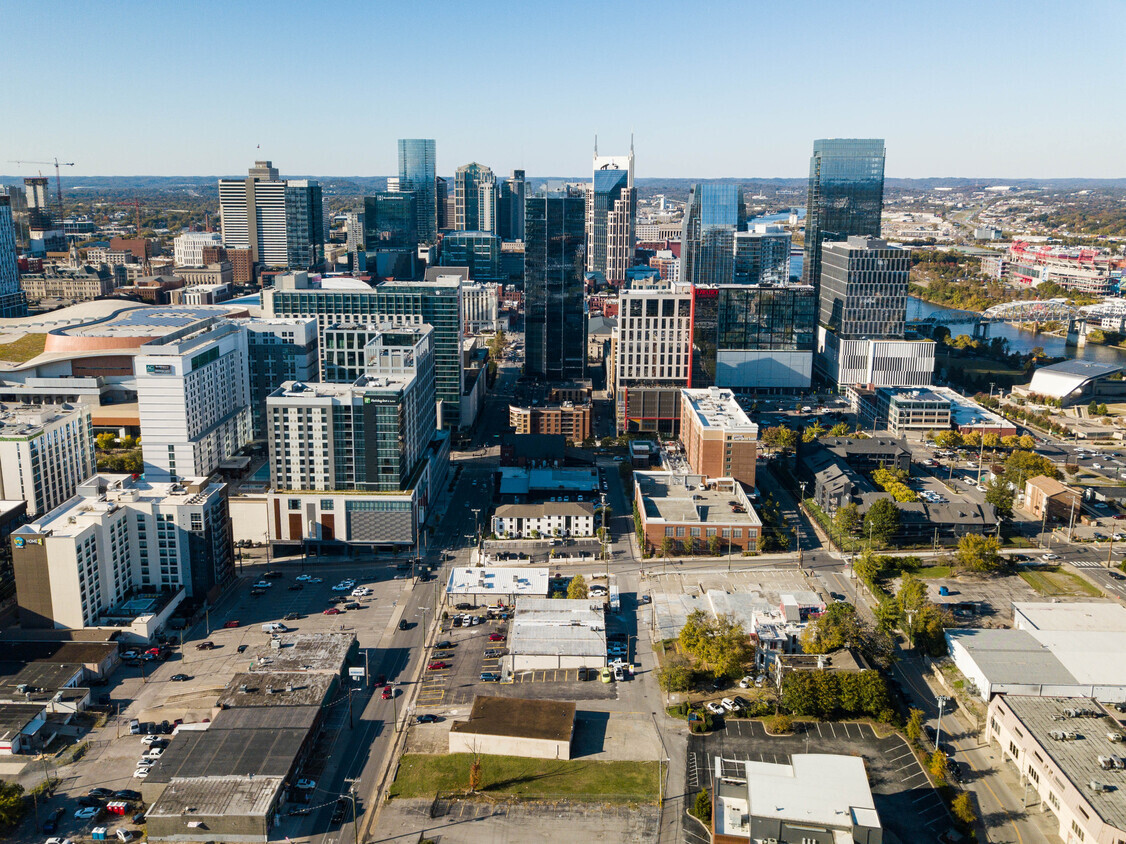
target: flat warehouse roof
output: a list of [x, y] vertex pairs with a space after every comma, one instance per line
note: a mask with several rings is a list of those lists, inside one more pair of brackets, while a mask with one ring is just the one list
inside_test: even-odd
[[[284, 781], [282, 776], [203, 776], [179, 779], [169, 785], [145, 815], [150, 818], [182, 817], [185, 822], [185, 835], [190, 830], [187, 826], [193, 817], [242, 816], [260, 816], [267, 812]], [[215, 837], [212, 833], [201, 833], [196, 837], [203, 839]]]
[[477, 695], [468, 721], [455, 721], [451, 726], [451, 731], [484, 735], [562, 741], [570, 741], [573, 731], [576, 708], [575, 702], [498, 697]]
[[264, 726], [258, 729], [238, 729], [228, 730], [211, 728], [205, 731], [181, 731], [153, 768], [148, 778], [148, 782], [169, 782], [175, 778], [227, 776], [287, 776], [308, 733], [308, 729], [276, 729]]
[[526, 595], [530, 597], [546, 597], [548, 590], [548, 580], [549, 570], [545, 568], [520, 568], [490, 567], [486, 568], [456, 567], [451, 570], [446, 589], [448, 594], [513, 595]]
[[1073, 685], [1078, 683], [1077, 679], [1051, 650], [1025, 631], [1001, 629], [949, 629], [945, 632], [951, 640], [966, 650], [991, 684], [1000, 685], [1021, 684]]
[[1014, 623], [1025, 628], [1048, 631], [1126, 632], [1126, 609], [1116, 602], [1086, 602], [1047, 603], [1039, 602], [1013, 602]]

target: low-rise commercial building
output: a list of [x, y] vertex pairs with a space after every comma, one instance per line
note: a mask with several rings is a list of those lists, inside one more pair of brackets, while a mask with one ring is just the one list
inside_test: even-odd
[[698, 390], [685, 389], [681, 391], [681, 413], [680, 436], [691, 471], [707, 477], [731, 477], [753, 488], [755, 484], [755, 473], [757, 454], [758, 426], [750, 421], [731, 391], [713, 387], [708, 389]]
[[502, 466], [500, 472], [500, 482], [499, 489], [502, 500], [512, 503], [523, 503], [528, 501], [547, 500], [553, 497], [562, 500], [594, 500], [599, 487], [598, 469], [545, 466], [533, 468]]
[[1121, 727], [1094, 698], [1051, 697], [1029, 697], [1021, 695], [998, 695], [990, 703], [986, 719], [985, 738], [1018, 773], [1024, 796], [1022, 802], [1027, 811], [1050, 812], [1057, 822], [1059, 839], [1068, 842], [1118, 842], [1126, 840], [1126, 805], [1121, 786], [1123, 749]]
[[655, 552], [670, 544], [674, 550], [703, 552], [717, 549], [723, 551], [756, 549], [763, 526], [740, 483], [732, 478], [707, 478], [697, 475], [680, 475], [669, 472], [634, 472], [634, 501], [640, 515], [647, 550]]
[[793, 754], [788, 764], [714, 758], [711, 835], [713, 844], [738, 844], [742, 842], [813, 842], [820, 844], [848, 841], [860, 844], [881, 844], [883, 829], [871, 792], [863, 759], [855, 756], [824, 754]]
[[601, 599], [560, 599], [519, 597], [516, 602], [516, 609], [509, 633], [509, 668], [513, 673], [543, 669], [588, 668], [603, 668], [607, 659], [605, 609]]
[[459, 603], [458, 598], [463, 596], [483, 599], [485, 604], [501, 604], [512, 605], [520, 597], [548, 598], [549, 570], [545, 568], [511, 568], [490, 566], [486, 567], [452, 567], [446, 586], [446, 593], [450, 603]]
[[[233, 264], [227, 260], [201, 267], [185, 268], [177, 268], [176, 275], [184, 279], [186, 288], [191, 288], [201, 285], [231, 285], [235, 284], [234, 277]], [[188, 304], [211, 304], [215, 302], [184, 302]], [[226, 298], [230, 298], [229, 294]]]
[[518, 504], [502, 505], [497, 508], [492, 519], [492, 530], [498, 538], [581, 537], [593, 536], [595, 528], [594, 504], [588, 502], [548, 502], [536, 504]]
[[82, 267], [65, 272], [24, 275], [20, 277], [20, 285], [29, 300], [52, 298], [68, 300], [85, 301], [111, 295], [115, 288], [115, 280], [113, 274], [106, 268], [97, 269], [90, 267]]
[[449, 753], [461, 753], [501, 755], [551, 759], [570, 759], [576, 707], [574, 702], [477, 695], [467, 721], [453, 721], [449, 734]]
[[558, 405], [523, 407], [509, 405], [509, 423], [515, 430], [517, 434], [561, 434], [573, 443], [580, 444], [591, 436], [591, 407], [589, 403], [577, 405], [566, 401]]
[[1080, 512], [1082, 505], [1082, 496], [1080, 492], [1048, 476], [1040, 475], [1026, 481], [1024, 492], [1024, 508], [1037, 519], [1067, 521]]

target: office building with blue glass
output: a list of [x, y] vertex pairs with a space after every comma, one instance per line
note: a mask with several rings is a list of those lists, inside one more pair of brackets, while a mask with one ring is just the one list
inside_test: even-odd
[[419, 241], [417, 195], [412, 191], [384, 192], [364, 198], [364, 238], [367, 269], [379, 279], [415, 279], [419, 277], [418, 246]]
[[436, 171], [436, 142], [432, 139], [398, 139], [399, 190], [412, 192], [416, 195], [417, 223], [417, 235], [420, 242], [435, 243], [438, 221]]
[[696, 285], [712, 285], [732, 283], [735, 278], [735, 233], [746, 230], [746, 211], [742, 194], [736, 185], [720, 183], [702, 183], [693, 186], [685, 212], [682, 230], [681, 263], [681, 280]]

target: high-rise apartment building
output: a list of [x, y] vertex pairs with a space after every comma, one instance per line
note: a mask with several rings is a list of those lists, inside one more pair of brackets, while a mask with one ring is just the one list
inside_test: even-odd
[[[461, 280], [458, 276], [427, 282], [384, 282], [372, 288], [336, 288], [322, 285], [320, 280], [305, 273], [290, 273], [276, 277], [274, 286], [262, 292], [263, 315], [271, 317], [315, 317], [322, 335], [332, 326], [342, 323], [363, 324], [391, 321], [403, 324], [430, 324], [434, 330], [435, 375], [437, 399], [441, 402], [443, 427], [457, 428], [461, 423], [461, 402], [465, 385], [461, 343], [463, 335], [461, 296]], [[321, 342], [321, 355], [327, 355], [331, 351]]]
[[26, 500], [28, 515], [34, 516], [57, 507], [73, 495], [77, 485], [95, 473], [94, 446], [90, 407], [83, 403], [53, 405], [0, 405], [0, 500]]
[[221, 317], [209, 317], [142, 345], [134, 361], [142, 447], [146, 478], [173, 481], [186, 477], [206, 477], [218, 469], [222, 461], [236, 454], [251, 438], [251, 421], [247, 329]]
[[12, 318], [25, 316], [27, 312], [25, 294], [20, 285], [15, 225], [13, 219], [10, 198], [5, 194], [0, 194], [0, 318]]
[[546, 190], [526, 200], [525, 285], [525, 374], [551, 380], [572, 380], [585, 377], [586, 339], [586, 320], [584, 310], [585, 253], [585, 200], [581, 193], [565, 188], [557, 191]]
[[281, 382], [316, 380], [318, 373], [318, 338], [317, 321], [310, 317], [287, 319], [250, 318], [236, 321], [247, 331], [247, 344], [252, 438], [262, 440], [267, 437], [266, 400]]
[[817, 361], [820, 373], [826, 380], [839, 386], [864, 384], [875, 387], [922, 386], [930, 384], [934, 362], [933, 341], [908, 341], [904, 339], [910, 258], [908, 252], [872, 237], [852, 236], [845, 241], [822, 243], [822, 259]]
[[463, 267], [467, 269], [469, 278], [475, 281], [495, 281], [501, 278], [500, 260], [501, 256], [501, 239], [490, 232], [476, 231], [459, 231], [446, 234], [443, 238], [438, 265], [445, 267]]
[[253, 263], [276, 268], [309, 269], [316, 267], [324, 260], [324, 224], [321, 188], [317, 182], [309, 180], [282, 180], [270, 161], [258, 161], [245, 179], [219, 179], [219, 193], [222, 242], [231, 249], [250, 249]]
[[662, 282], [657, 285], [642, 289], [627, 289], [620, 292], [618, 324], [612, 339], [612, 378], [618, 431], [650, 431], [673, 434], [680, 417], [679, 394], [681, 389], [690, 385], [692, 357], [692, 288], [686, 284]]
[[205, 262], [203, 255], [205, 248], [214, 248], [222, 246], [222, 238], [219, 233], [209, 232], [189, 232], [176, 236], [173, 241], [173, 251], [174, 263], [176, 267], [202, 267], [212, 262]]
[[417, 222], [417, 235], [419, 242], [433, 244], [437, 241], [438, 219], [438, 210], [436, 196], [436, 142], [432, 139], [398, 139], [399, 191], [412, 191], [416, 196]]
[[810, 387], [816, 334], [816, 301], [811, 287], [802, 285], [782, 286], [730, 284], [713, 287], [696, 287], [693, 291], [693, 387], [719, 386], [741, 391], [786, 392], [806, 390]]
[[693, 186], [685, 211], [682, 227], [681, 262], [680, 279], [694, 285], [715, 285], [732, 283], [735, 279], [734, 257], [736, 232], [746, 231], [746, 210], [742, 194], [735, 185], [719, 183], [702, 183]]
[[753, 231], [737, 232], [734, 239], [734, 282], [741, 284], [756, 284], [779, 285], [789, 284], [791, 240], [790, 233], [780, 226], [756, 225]]
[[880, 237], [884, 181], [885, 148], [883, 139], [821, 139], [816, 141], [810, 162], [803, 262], [803, 283], [813, 286], [819, 296], [822, 244], [826, 241], [843, 241], [852, 236]]
[[385, 191], [364, 198], [364, 240], [366, 252], [366, 263], [368, 270], [381, 279], [395, 278], [402, 279], [416, 279], [419, 270], [418, 257], [419, 232], [418, 227], [417, 196], [413, 191]]
[[140, 592], [149, 595], [143, 606], [160, 609], [162, 600], [153, 593], [163, 593], [164, 601], [183, 588], [187, 596], [201, 600], [235, 578], [227, 486], [192, 477], [179, 483], [155, 482], [126, 475], [97, 474], [79, 484], [76, 494], [58, 507], [12, 532], [13, 557], [20, 622], [24, 628], [75, 628], [114, 624], [142, 613], [125, 604]]
[[525, 236], [524, 217], [526, 191], [525, 170], [514, 170], [511, 177], [506, 178], [501, 184], [499, 189], [497, 234], [502, 240], [523, 241]]
[[351, 384], [286, 382], [268, 397], [272, 483], [275, 489], [376, 492], [399, 492], [411, 488], [414, 475], [427, 460], [429, 446], [436, 432], [433, 332], [429, 326], [405, 326], [383, 325], [363, 349], [367, 372]]
[[454, 229], [461, 231], [495, 231], [497, 210], [496, 181], [492, 170], [484, 165], [474, 162], [458, 168], [455, 174], [455, 214]]
[[593, 178], [586, 195], [587, 205], [586, 219], [587, 235], [587, 272], [599, 272], [612, 284], [622, 284], [626, 277], [626, 271], [633, 263], [635, 240], [637, 197], [634, 185], [634, 155], [632, 143], [628, 156], [599, 156], [596, 144], [593, 162]]

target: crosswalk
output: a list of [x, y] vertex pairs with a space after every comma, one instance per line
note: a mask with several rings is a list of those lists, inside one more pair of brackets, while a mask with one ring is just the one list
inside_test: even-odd
[[1105, 564], [1098, 561], [1084, 560], [1075, 560], [1070, 563], [1073, 567], [1082, 568], [1101, 568], [1105, 566]]

